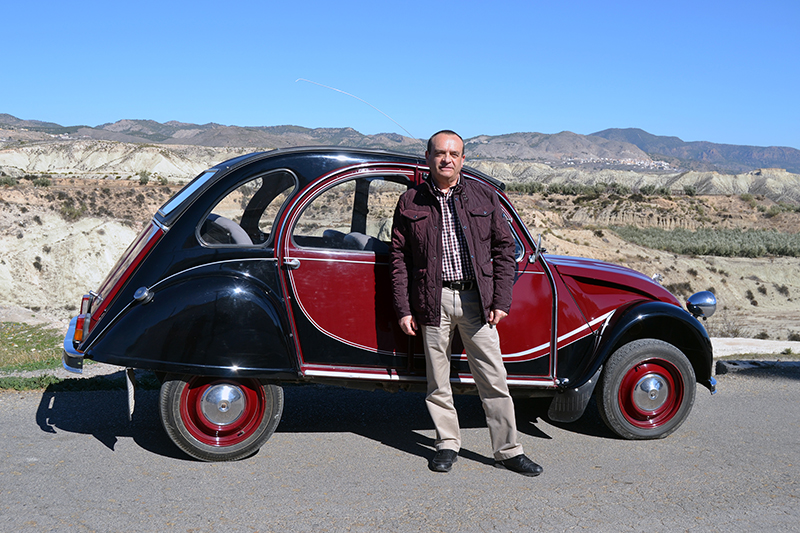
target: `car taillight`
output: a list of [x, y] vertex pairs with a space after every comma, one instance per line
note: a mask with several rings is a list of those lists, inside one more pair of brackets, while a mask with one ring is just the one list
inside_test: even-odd
[[82, 315], [78, 315], [76, 323], [76, 327], [74, 331], [73, 342], [74, 344], [78, 344], [83, 341], [84, 335], [84, 329], [87, 323], [86, 318]]

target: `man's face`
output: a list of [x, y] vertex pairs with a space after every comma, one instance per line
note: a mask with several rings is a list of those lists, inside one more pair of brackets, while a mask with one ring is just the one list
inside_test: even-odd
[[440, 187], [448, 188], [456, 184], [464, 161], [463, 144], [461, 140], [458, 136], [447, 134], [439, 134], [432, 139], [432, 149], [430, 152], [426, 151], [426, 160], [430, 168], [432, 176]]

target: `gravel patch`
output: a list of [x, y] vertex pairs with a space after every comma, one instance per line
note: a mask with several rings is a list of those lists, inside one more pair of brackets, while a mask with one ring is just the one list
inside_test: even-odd
[[795, 354], [800, 354], [800, 342], [792, 341], [765, 340], [745, 338], [711, 338], [715, 358], [737, 355], [764, 355]]

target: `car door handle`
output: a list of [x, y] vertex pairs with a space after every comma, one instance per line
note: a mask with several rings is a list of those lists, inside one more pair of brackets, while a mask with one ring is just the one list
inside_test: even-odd
[[287, 269], [292, 270], [294, 270], [300, 267], [300, 260], [295, 258], [284, 258], [283, 263]]

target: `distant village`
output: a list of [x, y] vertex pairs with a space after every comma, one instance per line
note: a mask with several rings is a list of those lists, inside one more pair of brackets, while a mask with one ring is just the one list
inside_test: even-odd
[[612, 167], [624, 166], [650, 170], [669, 171], [677, 170], [666, 161], [642, 160], [628, 158], [624, 159], [604, 158], [589, 157], [591, 158], [574, 158], [564, 156], [560, 161], [554, 162], [545, 161], [546, 164], [555, 165], [571, 166], [586, 165], [600, 165]]

